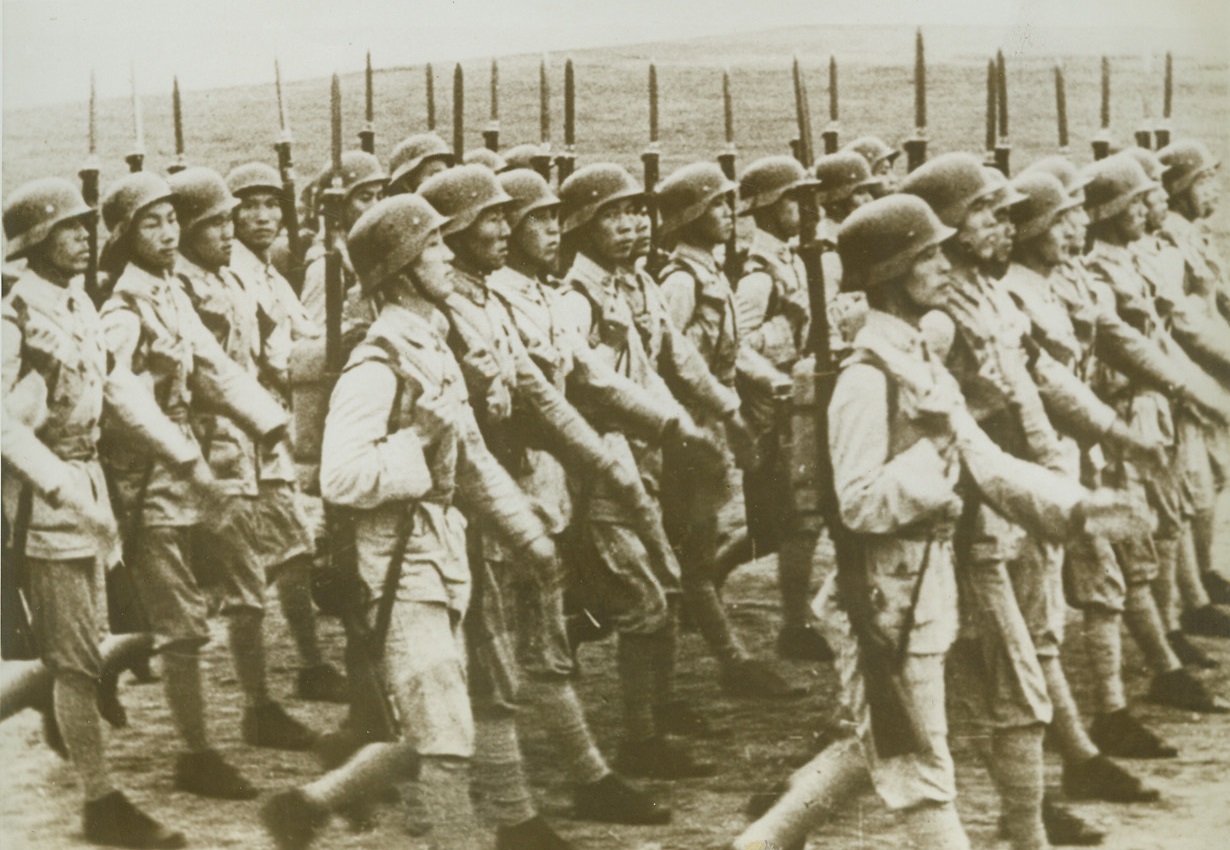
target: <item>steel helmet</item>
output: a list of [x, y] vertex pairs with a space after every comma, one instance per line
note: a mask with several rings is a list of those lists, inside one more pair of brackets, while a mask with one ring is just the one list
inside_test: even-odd
[[518, 168], [502, 172], [498, 177], [499, 185], [512, 200], [506, 211], [510, 229], [515, 231], [527, 215], [533, 211], [560, 206], [560, 200], [554, 193], [547, 182], [541, 175], [529, 168]]
[[568, 177], [560, 187], [559, 195], [561, 200], [561, 231], [568, 233], [588, 223], [606, 205], [622, 200], [643, 198], [645, 192], [636, 179], [623, 166], [607, 163], [584, 166]]
[[1168, 194], [1172, 196], [1181, 193], [1190, 187], [1200, 175], [1219, 169], [1220, 164], [1203, 143], [1195, 140], [1179, 140], [1172, 143], [1157, 153], [1158, 158], [1165, 168], [1162, 181]]
[[445, 141], [434, 133], [424, 133], [408, 137], [396, 146], [390, 158], [390, 170], [389, 185], [400, 184], [403, 179], [411, 175], [421, 164], [430, 159], [442, 159], [451, 167], [454, 162], [453, 153]]
[[463, 164], [477, 164], [487, 167], [494, 173], [499, 173], [507, 168], [507, 162], [500, 154], [485, 147], [481, 147], [464, 152], [463, 159]]
[[871, 167], [863, 156], [853, 151], [843, 151], [827, 155], [818, 160], [813, 171], [819, 185], [818, 197], [823, 204], [846, 199], [860, 189], [871, 189], [883, 185], [883, 179], [871, 175]]
[[364, 293], [370, 293], [378, 289], [418, 257], [423, 251], [433, 231], [440, 229], [449, 221], [421, 196], [413, 193], [406, 193], [382, 199], [362, 214], [349, 232], [346, 243], [352, 265]]
[[8, 197], [3, 209], [3, 226], [6, 242], [5, 259], [17, 259], [44, 241], [59, 224], [75, 219], [96, 216], [96, 211], [84, 202], [81, 193], [73, 183], [63, 178], [43, 178], [23, 184]]
[[905, 178], [900, 187], [901, 192], [917, 196], [928, 203], [941, 221], [950, 227], [960, 227], [974, 202], [995, 193], [997, 186], [988, 180], [984, 167], [977, 157], [970, 153], [955, 152], [943, 154], [918, 167]]
[[172, 199], [182, 231], [186, 233], [204, 221], [219, 216], [229, 216], [239, 202], [231, 193], [223, 177], [211, 169], [203, 167], [190, 167], [171, 175], [167, 181], [172, 191]]
[[999, 169], [989, 166], [983, 166], [985, 179], [993, 186], [993, 204], [996, 211], [1011, 207], [1024, 201], [1025, 197], [1012, 186], [1008, 179]]
[[901, 152], [899, 149], [891, 147], [878, 137], [870, 136], [863, 136], [852, 141], [845, 145], [842, 150], [858, 153], [867, 161], [869, 168], [873, 169], [883, 161], [894, 162]]
[[150, 172], [137, 172], [123, 176], [109, 187], [101, 205], [103, 220], [109, 232], [106, 248], [111, 249], [125, 237], [133, 222], [141, 212], [159, 201], [172, 201], [172, 190], [165, 179]]
[[675, 231], [700, 217], [714, 199], [738, 189], [738, 184], [728, 178], [715, 162], [697, 162], [685, 166], [675, 171], [661, 183], [656, 192], [658, 212], [661, 218], [660, 233], [665, 235]]
[[467, 229], [486, 210], [512, 203], [513, 199], [504, 191], [494, 173], [487, 167], [475, 164], [456, 167], [435, 175], [423, 183], [419, 192], [439, 213], [450, 220], [441, 228], [444, 235], [459, 233]]
[[1012, 188], [1022, 195], [1023, 200], [1011, 209], [1011, 218], [1017, 230], [1017, 242], [1025, 242], [1038, 236], [1050, 227], [1061, 213], [1081, 205], [1083, 200], [1068, 193], [1059, 179], [1042, 169], [1024, 172], [1012, 181]]
[[[352, 150], [342, 153], [340, 175], [342, 188], [347, 198], [360, 187], [372, 184], [386, 185], [389, 181], [381, 164], [374, 155], [361, 151]], [[330, 165], [321, 176], [320, 183], [322, 190], [329, 189], [336, 175]]]
[[953, 236], [956, 231], [943, 223], [926, 203], [914, 195], [896, 194], [867, 203], [856, 210], [843, 222], [838, 234], [838, 250], [843, 270], [841, 285], [844, 291], [863, 290], [897, 278], [906, 273], [919, 254]]
[[1099, 222], [1113, 217], [1128, 208], [1132, 201], [1160, 185], [1149, 179], [1140, 164], [1131, 156], [1113, 156], [1091, 164], [1086, 169], [1088, 180], [1085, 192], [1085, 207], [1092, 222]]
[[755, 161], [745, 169], [740, 179], [739, 192], [740, 203], [739, 215], [747, 215], [775, 203], [788, 192], [800, 189], [815, 188], [819, 184], [807, 172], [799, 162], [792, 157], [782, 155], [763, 158]]
[[1086, 176], [1066, 157], [1061, 155], [1052, 155], [1036, 161], [1027, 167], [1021, 174], [1039, 171], [1050, 174], [1058, 179], [1068, 193], [1076, 197], [1081, 197], [1087, 182]]
[[1163, 175], [1166, 169], [1157, 154], [1151, 150], [1136, 145], [1125, 149], [1115, 156], [1128, 156], [1134, 159], [1142, 168], [1149, 179], [1160, 184], [1163, 179]]
[[539, 144], [525, 143], [513, 147], [504, 152], [503, 157], [506, 164], [504, 170], [509, 171], [524, 168], [532, 168], [535, 158], [548, 155], [545, 147]]
[[233, 168], [226, 176], [226, 183], [229, 190], [235, 197], [241, 197], [248, 192], [255, 191], [261, 191], [272, 192], [280, 197], [284, 191], [279, 172], [270, 165], [260, 162], [251, 162]]

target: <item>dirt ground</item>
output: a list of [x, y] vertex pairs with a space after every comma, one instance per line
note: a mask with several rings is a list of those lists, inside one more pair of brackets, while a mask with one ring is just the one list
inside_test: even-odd
[[[837, 682], [830, 666], [783, 662], [783, 669], [811, 688], [806, 698], [785, 702], [737, 701], [723, 697], [716, 683], [716, 669], [696, 634], [685, 634], [681, 640], [680, 691], [729, 735], [695, 745], [722, 769], [714, 778], [654, 785], [654, 790], [675, 809], [674, 822], [666, 827], [612, 827], [571, 820], [568, 787], [552, 763], [552, 749], [529, 717], [522, 736], [541, 810], [576, 847], [597, 850], [702, 850], [739, 833], [749, 795], [772, 787], [815, 750], [815, 738], [834, 704]], [[1110, 830], [1105, 847], [1126, 850], [1212, 850], [1229, 846], [1230, 818], [1230, 716], [1205, 716], [1152, 707], [1142, 700], [1148, 681], [1131, 640], [1126, 642], [1126, 681], [1137, 712], [1181, 750], [1177, 760], [1132, 763], [1131, 767], [1163, 792], [1162, 802], [1150, 805], [1076, 804], [1074, 809]], [[110, 735], [109, 754], [115, 779], [142, 805], [186, 831], [196, 848], [264, 848], [272, 846], [258, 821], [258, 803], [218, 803], [171, 790], [171, 767], [177, 744], [159, 686], [126, 683], [122, 693], [132, 724]], [[72, 769], [42, 744], [38, 715], [27, 711], [0, 726], [0, 849], [56, 850], [81, 846], [78, 794]], [[220, 628], [207, 651], [211, 727], [217, 746], [267, 792], [309, 780], [318, 772], [312, 755], [244, 748], [239, 737], [241, 701]], [[766, 557], [738, 571], [727, 586], [726, 599], [738, 626], [752, 648], [768, 656], [779, 622], [774, 560]], [[953, 718], [953, 747], [957, 762], [961, 814], [975, 848], [996, 847], [997, 800], [959, 716]], [[895, 850], [906, 836], [875, 798], [868, 795], [811, 838], [811, 850]], [[617, 743], [619, 706], [613, 649], [609, 641], [582, 650], [583, 677], [578, 685], [599, 741], [609, 754]], [[406, 818], [399, 806], [381, 810], [374, 831], [355, 834], [339, 819], [320, 836], [319, 847], [421, 850], [425, 845], [405, 832]], [[296, 658], [274, 604], [270, 630], [270, 677], [275, 694], [290, 694]], [[291, 711], [320, 730], [339, 720], [342, 708], [288, 700]], [[1223, 663], [1209, 678], [1221, 694], [1230, 695], [1230, 642], [1197, 640]], [[1074, 639], [1064, 658], [1079, 701], [1084, 698], [1080, 642]], [[321, 622], [331, 657], [340, 660], [341, 636], [333, 621]], [[1230, 500], [1223, 498], [1220, 529], [1230, 535]], [[1048, 781], [1058, 786], [1058, 759], [1048, 757]], [[831, 562], [827, 546], [816, 557], [822, 570]]]

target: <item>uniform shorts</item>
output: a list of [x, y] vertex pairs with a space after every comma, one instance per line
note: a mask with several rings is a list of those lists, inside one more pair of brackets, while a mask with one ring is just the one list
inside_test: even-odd
[[669, 615], [666, 591], [650, 567], [648, 555], [637, 533], [624, 524], [587, 518], [580, 523], [577, 536], [568, 548], [569, 584], [576, 602], [603, 623], [609, 623], [621, 633], [652, 634], [665, 626]]
[[156, 637], [156, 647], [161, 648], [173, 643], [189, 643], [201, 646], [209, 641], [207, 601], [192, 565], [194, 549], [200, 530], [197, 526], [147, 526], [142, 528], [130, 544], [133, 562], [130, 566], [134, 585], [150, 626]]
[[473, 753], [474, 725], [467, 685], [466, 655], [460, 620], [444, 603], [399, 600], [393, 606], [383, 663], [385, 679], [396, 707], [405, 741], [421, 756], [469, 758]]
[[101, 563], [93, 558], [58, 560], [27, 558], [28, 584], [33, 628], [43, 662], [53, 672], [77, 672], [96, 679], [101, 674], [101, 657], [99, 643], [104, 631], [105, 598]]
[[297, 501], [297, 494], [291, 485], [278, 482], [262, 482], [257, 498], [235, 497], [231, 516], [217, 534], [225, 536], [225, 541], [214, 540], [213, 556], [227, 560], [227, 586], [225, 607], [263, 609], [266, 586], [274, 578], [273, 571], [294, 558], [312, 554], [315, 549], [313, 533], [308, 518]]
[[538, 679], [563, 679], [571, 675], [574, 669], [565, 623], [563, 593], [564, 577], [560, 566], [552, 575], [536, 570], [526, 570], [513, 563], [494, 563], [491, 568], [500, 591], [507, 630], [511, 635], [514, 655], [519, 669], [527, 676]]

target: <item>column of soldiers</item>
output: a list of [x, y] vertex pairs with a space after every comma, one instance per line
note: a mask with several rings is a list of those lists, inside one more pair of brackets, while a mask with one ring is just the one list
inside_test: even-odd
[[[1230, 584], [1215, 570], [1214, 506], [1230, 465], [1230, 279], [1204, 224], [1216, 205], [1215, 160], [1197, 141], [1119, 153], [1079, 171], [1064, 158], [1040, 160], [1011, 182], [970, 154], [942, 154], [899, 180], [892, 147], [866, 136], [806, 169], [791, 157], [764, 157], [732, 181], [713, 163], [688, 164], [655, 189], [658, 245], [649, 246], [646, 189], [621, 165], [588, 164], [553, 187], [532, 168], [536, 147], [455, 156], [438, 136], [421, 133], [397, 145], [387, 170], [371, 153], [347, 152], [313, 184], [340, 192], [336, 246], [316, 242], [294, 257], [279, 242], [283, 196], [278, 171], [263, 163], [122, 177], [104, 193], [103, 293], [96, 306], [81, 285], [95, 213], [67, 180], [34, 180], [4, 202], [6, 257], [21, 269], [4, 293], [3, 377], [6, 545], [19, 563], [37, 657], [6, 683], [5, 714], [33, 704], [82, 777], [85, 839], [104, 846], [182, 847], [187, 837], [138, 810], [109, 779], [99, 716], [122, 726], [113, 678], [138, 655], [156, 653], [181, 748], [175, 786], [209, 798], [253, 799], [259, 790], [211, 746], [200, 658], [214, 613], [226, 616], [247, 745], [320, 752], [326, 773], [265, 800], [261, 818], [279, 848], [308, 848], [337, 813], [357, 819], [387, 792], [408, 798], [433, 847], [570, 848], [536, 810], [517, 725], [529, 712], [545, 727], [581, 818], [617, 824], [667, 824], [671, 808], [623, 778], [674, 780], [714, 775], [693, 744], [720, 731], [675, 691], [678, 632], [686, 619], [717, 662], [719, 687], [734, 697], [790, 699], [806, 689], [743, 645], [719, 594], [733, 559], [719, 555], [719, 515], [741, 488], [752, 550], [778, 552], [782, 658], [833, 662], [840, 676], [839, 737], [756, 807], [756, 821], [724, 848], [797, 847], [854, 796], [873, 788], [921, 848], [964, 848], [944, 700], [950, 689], [1001, 798], [1000, 832], [1015, 850], [1101, 842], [1101, 833], [1043, 794], [1043, 738], [1048, 729], [1062, 761], [1067, 800], [1154, 801], [1159, 794], [1113, 758], [1169, 758], [1177, 752], [1129, 710], [1122, 676], [1121, 623], [1139, 646], [1152, 675], [1148, 700], [1191, 712], [1227, 710], [1192, 669], [1217, 664], [1189, 636], [1230, 637]], [[266, 683], [264, 598], [273, 583], [300, 659], [299, 697], [352, 704], [343, 728], [322, 736], [286, 713]], [[576, 693], [578, 644], [614, 633], [623, 727], [609, 761]], [[815, 286], [824, 285], [829, 346], [841, 359], [823, 446], [811, 414]], [[817, 578], [815, 471], [819, 452], [830, 458], [845, 558]], [[321, 397], [330, 250], [341, 254], [344, 369]], [[1061, 666], [1066, 606], [1078, 609], [1093, 695], [1088, 729]], [[313, 580], [322, 610], [348, 611], [365, 625], [348, 633], [348, 679], [325, 661], [316, 633]], [[123, 577], [136, 593], [125, 599], [145, 633], [107, 637], [104, 586]], [[822, 283], [809, 279], [797, 243], [805, 209], [821, 215]], [[736, 281], [722, 255], [738, 214], [755, 226]], [[669, 256], [655, 278], [645, 270], [650, 249]], [[374, 669], [375, 695], [357, 682]]]

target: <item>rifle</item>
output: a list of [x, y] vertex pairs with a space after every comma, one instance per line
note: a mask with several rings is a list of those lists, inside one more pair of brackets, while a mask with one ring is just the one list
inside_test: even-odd
[[135, 63], [131, 65], [130, 77], [134, 138], [134, 150], [125, 157], [130, 173], [136, 173], [142, 171], [145, 157], [144, 129], [141, 103], [138, 94], [135, 73]]
[[1168, 50], [1165, 57], [1164, 76], [1163, 113], [1161, 121], [1154, 131], [1156, 149], [1160, 150], [1170, 144], [1171, 134], [1170, 125], [1172, 113], [1173, 95], [1173, 54]]
[[498, 152], [500, 135], [499, 116], [499, 73], [497, 60], [493, 59], [491, 63], [490, 90], [490, 109], [488, 126], [483, 132], [484, 145], [489, 151]]
[[174, 162], [167, 167], [167, 173], [174, 174], [186, 169], [182, 106], [177, 74], [173, 79], [172, 101], [173, 111], [173, 121], [175, 148], [176, 157]]
[[659, 247], [659, 226], [655, 193], [660, 174], [659, 119], [659, 97], [656, 64], [650, 61], [648, 73], [649, 119], [649, 144], [642, 154], [644, 191], [646, 211], [650, 222], [650, 244], [646, 262], [646, 270], [656, 279], [658, 273], [664, 264], [665, 259]]
[[907, 156], [907, 170], [912, 171], [927, 161], [926, 72], [924, 38], [920, 27], [916, 32], [914, 79], [915, 101], [914, 100], [915, 128], [914, 135], [903, 143]]
[[1110, 65], [1108, 57], [1104, 56], [1101, 59], [1101, 95], [1100, 118], [1100, 130], [1091, 143], [1094, 160], [1100, 160], [1110, 155], [1110, 96]]
[[373, 70], [370, 49], [366, 54], [365, 77], [365, 124], [358, 134], [361, 150], [370, 154], [375, 154], [374, 105], [374, 91]]
[[[736, 181], [736, 157], [733, 104], [731, 90], [729, 69], [723, 69], [722, 86], [725, 148], [717, 157], [718, 165], [729, 180]], [[738, 255], [737, 228], [732, 228], [730, 236], [725, 245], [725, 255], [724, 270], [729, 281], [736, 282], [741, 276], [742, 266], [741, 259]], [[732, 195], [732, 214], [734, 202]]]
[[824, 149], [826, 155], [838, 152], [839, 146], [838, 74], [836, 57], [830, 54], [829, 63], [829, 122], [822, 134]]
[[426, 63], [425, 70], [427, 126], [430, 132], [435, 132], [436, 128], [436, 116], [434, 82], [434, 73], [431, 63]]
[[532, 157], [531, 162], [533, 169], [539, 173], [545, 180], [549, 181], [552, 163], [550, 154], [551, 138], [550, 90], [547, 57], [544, 53], [540, 61], [539, 74], [540, 127], [540, 145], [539, 152]]
[[[369, 626], [362, 593], [344, 594], [348, 603], [341, 606], [339, 613], [346, 636], [345, 660], [352, 693], [349, 721], [354, 731], [366, 740], [396, 740], [397, 727], [380, 672], [379, 653], [373, 629]], [[341, 330], [344, 293], [341, 241], [344, 237], [340, 217], [345, 198], [342, 183], [342, 114], [339, 76], [335, 73], [332, 78], [331, 97], [331, 141], [332, 175], [329, 187], [323, 193], [325, 220], [325, 297], [326, 309], [325, 366], [328, 382], [335, 383], [344, 366]], [[345, 572], [357, 588], [363, 586], [355, 558], [353, 523], [346, 524], [346, 511], [329, 509], [329, 556], [332, 569]], [[386, 593], [381, 599], [376, 622], [388, 619], [382, 607], [392, 604], [394, 594]], [[395, 568], [401, 566], [399, 556]]]
[[[1134, 139], [1137, 146], [1147, 150], [1152, 149], [1153, 141], [1152, 129], [1153, 125], [1151, 108], [1147, 91], [1141, 90], [1142, 119], [1134, 134]], [[1145, 53], [1143, 60], [1143, 75], [1146, 85], [1153, 78], [1152, 53]]]
[[1066, 155], [1069, 147], [1069, 133], [1064, 72], [1062, 65], [1057, 61], [1054, 70], [1057, 116], [1058, 141], [1060, 152]]
[[277, 156], [282, 186], [281, 206], [290, 259], [288, 264], [289, 282], [297, 296], [301, 291], [303, 279], [302, 263], [304, 252], [302, 244], [298, 212], [296, 182], [292, 152], [292, 138], [288, 123], [282, 87], [279, 62], [275, 58], [275, 83], [280, 131], [280, 135], [274, 146]]
[[997, 51], [996, 58], [996, 85], [998, 104], [998, 135], [994, 149], [994, 159], [995, 165], [1005, 177], [1010, 176], [1010, 157], [1011, 147], [1009, 141], [1009, 121], [1007, 91], [1007, 76], [1004, 55], [1002, 49]]
[[[96, 99], [95, 73], [91, 70], [88, 127], [88, 156], [78, 173], [81, 182], [82, 196], [86, 203], [97, 210], [100, 198], [99, 163], [97, 156]], [[97, 216], [91, 216], [84, 219], [87, 231], [89, 263], [84, 275], [84, 285], [87, 294], [98, 308], [105, 295], [100, 291], [98, 275], [99, 253]]]
[[557, 177], [558, 181], [561, 186], [573, 172], [576, 164], [575, 139], [575, 77], [572, 59], [568, 58], [565, 63], [564, 76], [564, 151], [556, 157]]
[[454, 67], [453, 86], [453, 143], [455, 163], [459, 165], [464, 162], [464, 79], [462, 66], [458, 63]]
[[[861, 541], [844, 526], [840, 517], [828, 447], [827, 411], [836, 381], [836, 366], [832, 356], [820, 244], [815, 233], [819, 210], [813, 201], [801, 207], [803, 222], [799, 252], [807, 272], [812, 324], [807, 347], [815, 357], [813, 375], [817, 454], [815, 458], [819, 507], [834, 546], [840, 600], [858, 640], [860, 670], [871, 715], [872, 737], [881, 758], [923, 751], [928, 747], [926, 736], [912, 710], [899, 678], [899, 656], [895, 647], [886, 647], [871, 633], [874, 616]], [[794, 64], [794, 82], [799, 141], [797, 147], [801, 164], [810, 171], [812, 160], [810, 112], [804, 80], [796, 56]]]

